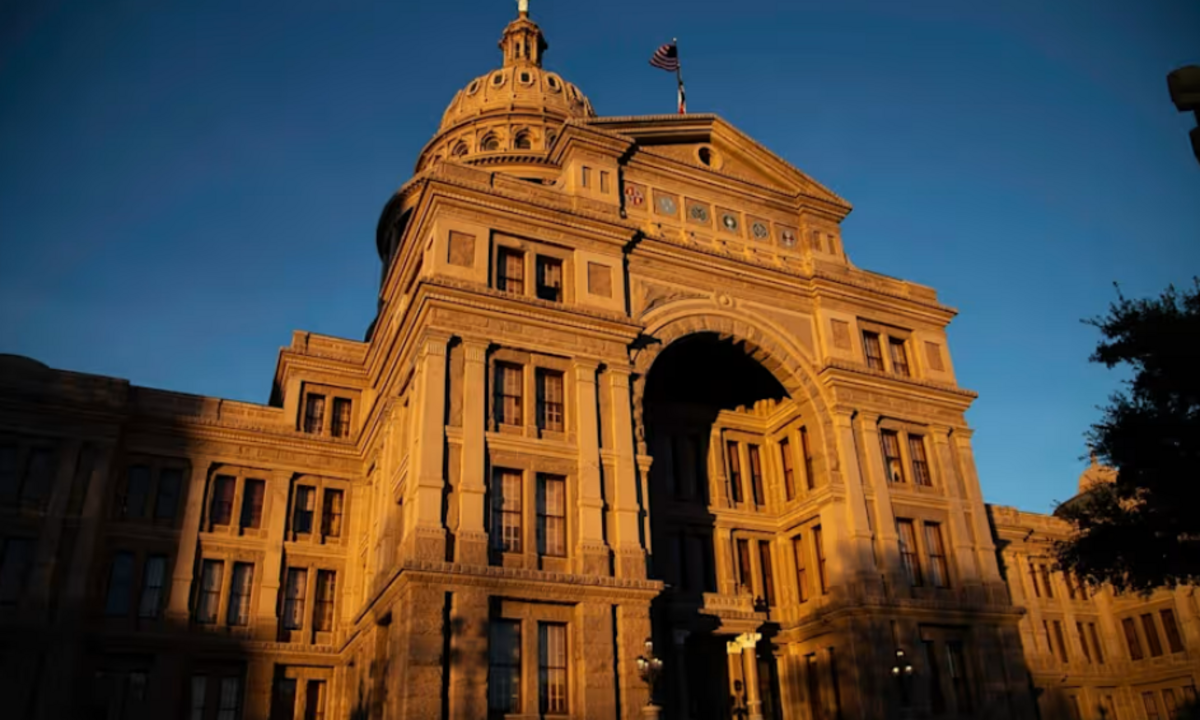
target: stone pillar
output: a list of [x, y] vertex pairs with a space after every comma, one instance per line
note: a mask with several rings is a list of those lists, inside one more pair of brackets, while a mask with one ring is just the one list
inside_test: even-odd
[[762, 702], [758, 680], [757, 655], [756, 646], [762, 635], [758, 633], [745, 633], [737, 638], [742, 648], [742, 655], [747, 712], [747, 720], [764, 720], [762, 713]]
[[455, 543], [456, 561], [473, 564], [487, 564], [488, 539], [485, 530], [486, 462], [485, 436], [486, 424], [486, 372], [488, 342], [480, 340], [463, 340], [464, 358], [462, 437], [463, 441], [459, 499], [459, 525]]
[[583, 686], [578, 696], [584, 706], [577, 716], [588, 718], [616, 718], [616, 691], [618, 678], [614, 677], [613, 635], [616, 630], [613, 620], [613, 607], [607, 604], [587, 602], [576, 605], [576, 617], [578, 621], [578, 629], [575, 635], [581, 658], [579, 679]]
[[891, 499], [889, 483], [885, 473], [878, 427], [879, 415], [859, 412], [858, 418], [862, 441], [862, 448], [866, 465], [862, 469], [865, 482], [869, 482], [872, 488], [876, 522], [875, 531], [880, 549], [881, 571], [892, 588], [907, 588], [907, 582], [899, 554], [899, 541]]
[[262, 567], [255, 571], [261, 573], [258, 585], [259, 596], [256, 616], [254, 620], [254, 635], [261, 640], [276, 640], [279, 634], [277, 613], [279, 593], [282, 579], [283, 551], [287, 531], [288, 501], [293, 473], [289, 470], [276, 470], [271, 475], [266, 488], [265, 517], [268, 521], [265, 552]]
[[[258, 656], [249, 658], [246, 665], [243, 718], [269, 718], [274, 679], [274, 658]], [[297, 695], [301, 698], [305, 698], [303, 683], [297, 683]], [[327, 693], [326, 702], [328, 707], [330, 702], [328, 691], [332, 689], [328, 683], [326, 689]]]
[[645, 640], [651, 636], [651, 629], [648, 605], [639, 602], [617, 605], [617, 667], [624, 720], [631, 720], [640, 716], [642, 709], [649, 701], [649, 692], [646, 683], [641, 680], [636, 664], [636, 658], [644, 653], [645, 647]]
[[1196, 603], [1197, 599], [1195, 587], [1178, 586], [1174, 591], [1175, 602], [1174, 607], [1185, 647], [1190, 648], [1200, 648], [1200, 617], [1197, 613]]
[[980, 580], [988, 586], [1002, 585], [994, 546], [975, 465], [970, 441], [971, 431], [965, 428], [955, 428], [951, 440], [958, 452], [960, 471], [964, 489], [963, 507], [972, 512], [976, 542], [976, 556], [980, 572]]
[[454, 592], [451, 607], [451, 646], [449, 710], [451, 720], [469, 720], [486, 716], [487, 710], [488, 638], [489, 600], [487, 592], [475, 590]]
[[577, 358], [573, 365], [575, 385], [576, 427], [578, 454], [577, 511], [579, 532], [575, 566], [577, 572], [589, 575], [610, 575], [609, 550], [604, 539], [604, 504], [600, 452], [600, 430], [598, 424], [598, 391], [596, 378], [599, 362], [591, 359]]
[[444, 466], [445, 438], [445, 400], [447, 372], [447, 345], [450, 336], [439, 332], [428, 332], [422, 340], [416, 361], [417, 405], [413, 412], [414, 418], [413, 470], [410, 475], [410, 487], [407, 491], [411, 522], [405, 529], [408, 536], [404, 541], [413, 557], [428, 560], [445, 561], [446, 534], [443, 521], [442, 500], [445, 485]]
[[833, 423], [836, 439], [836, 445], [846, 489], [845, 528], [844, 536], [848, 552], [844, 559], [845, 580], [856, 587], [864, 588], [877, 584], [878, 578], [871, 549], [871, 533], [856, 446], [851, 412], [840, 410], [834, 413]]
[[207, 457], [193, 457], [191, 461], [191, 476], [187, 487], [186, 502], [175, 560], [172, 570], [172, 583], [165, 616], [169, 620], [186, 625], [189, 615], [190, 596], [201, 524], [203, 518], [208, 476], [213, 460]]
[[732, 528], [719, 526], [714, 529], [714, 561], [716, 577], [716, 586], [719, 594], [733, 596], [737, 591], [734, 569], [735, 565], [732, 532]]
[[634, 452], [630, 382], [630, 368], [609, 368], [615, 459], [614, 497], [613, 506], [617, 559], [617, 574], [622, 577], [633, 578], [645, 578], [646, 560], [640, 532], [639, 516], [641, 511], [638, 475]]
[[[959, 583], [964, 586], [977, 586], [980, 582], [976, 548], [966, 521], [964, 501], [960, 494], [960, 487], [966, 484], [961, 482], [956, 470], [950, 445], [950, 427], [934, 426], [931, 429], [932, 448], [930, 448], [938, 479], [944, 487], [951, 504], [951, 511], [949, 515], [951, 536], [948, 540], [953, 548]], [[986, 523], [986, 513], [984, 508], [975, 509], [975, 515], [983, 514]], [[989, 528], [987, 537], [991, 537]]]
[[443, 614], [447, 595], [437, 587], [410, 585], [398, 598], [393, 606], [400, 626], [391, 630], [396, 633], [396, 652], [393, 657], [383, 659], [389, 666], [388, 687], [389, 705], [399, 710], [397, 714], [386, 713], [385, 717], [410, 718], [439, 718], [443, 716], [442, 697], [444, 632]]
[[27, 610], [46, 619], [54, 569], [59, 562], [63, 562], [58, 556], [63, 523], [82, 443], [78, 440], [66, 440], [57, 455], [58, 464], [36, 548], [36, 555], [30, 575], [26, 599]]

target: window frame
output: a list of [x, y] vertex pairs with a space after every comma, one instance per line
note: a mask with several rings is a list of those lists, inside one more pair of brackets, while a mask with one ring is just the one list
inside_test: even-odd
[[[864, 366], [871, 370], [901, 378], [919, 378], [919, 373], [916, 361], [916, 354], [911, 347], [914, 335], [913, 331], [877, 322], [859, 318], [857, 322], [860, 335]], [[878, 356], [872, 354], [870, 345], [873, 341], [877, 343]], [[899, 363], [895, 360], [898, 353], [901, 359]]]
[[[355, 430], [361, 392], [355, 389], [305, 381], [301, 385], [300, 401], [296, 415], [296, 431], [305, 437], [332, 440], [340, 442], [352, 442]], [[339, 421], [335, 417], [335, 408], [340, 403], [348, 403], [348, 428], [344, 435], [334, 434], [334, 424]], [[311, 431], [308, 416], [309, 397], [322, 397], [324, 401], [320, 422], [313, 424]]]

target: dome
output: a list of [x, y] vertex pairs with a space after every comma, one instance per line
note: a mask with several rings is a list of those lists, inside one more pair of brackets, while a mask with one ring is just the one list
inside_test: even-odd
[[503, 54], [503, 66], [474, 79], [455, 95], [444, 113], [437, 134], [423, 151], [417, 165], [418, 172], [434, 160], [453, 160], [475, 164], [537, 166], [543, 162], [564, 122], [574, 118], [588, 118], [596, 115], [587, 97], [574, 85], [542, 67], [542, 55], [548, 46], [539, 26], [528, 18], [528, 11], [522, 11], [519, 17], [506, 27], [499, 44]]
[[1091, 458], [1091, 463], [1080, 476], [1078, 484], [1078, 491], [1081, 495], [1097, 485], [1104, 483], [1113, 483], [1116, 479], [1116, 471], [1112, 468], [1099, 463], [1094, 453]]

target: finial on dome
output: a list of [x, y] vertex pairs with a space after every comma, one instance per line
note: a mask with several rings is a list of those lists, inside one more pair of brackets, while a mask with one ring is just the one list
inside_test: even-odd
[[528, 16], [528, 0], [518, 0], [519, 17], [506, 27], [500, 46], [504, 54], [504, 67], [511, 67], [520, 65], [541, 67], [541, 54], [547, 47], [542, 31]]
[[529, 5], [528, 0], [518, 0], [518, 7], [519, 13], [521, 17], [527, 17], [529, 10]]

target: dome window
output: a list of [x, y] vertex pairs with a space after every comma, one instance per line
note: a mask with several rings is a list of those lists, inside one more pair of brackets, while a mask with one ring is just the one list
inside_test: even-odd
[[498, 87], [503, 86], [505, 82], [505, 77], [503, 73], [498, 72], [492, 76], [491, 82], [493, 86]]
[[477, 93], [481, 84], [477, 78], [468, 86], [467, 91], [468, 95], [473, 95]]
[[556, 76], [552, 75], [548, 75], [546, 81], [550, 89], [554, 92], [561, 92], [561, 84], [559, 80]]
[[467, 144], [460, 140], [453, 148], [451, 152], [451, 157], [464, 157], [469, 151]]
[[529, 132], [523, 131], [516, 135], [513, 145], [514, 148], [520, 150], [528, 150], [532, 149], [532, 140]]
[[481, 150], [487, 152], [497, 151], [500, 150], [500, 142], [498, 137], [493, 134], [488, 134], [483, 140], [481, 144]]
[[519, 76], [519, 80], [521, 84], [526, 85], [531, 85], [533, 80], [531, 73], [527, 71], [522, 71]]

